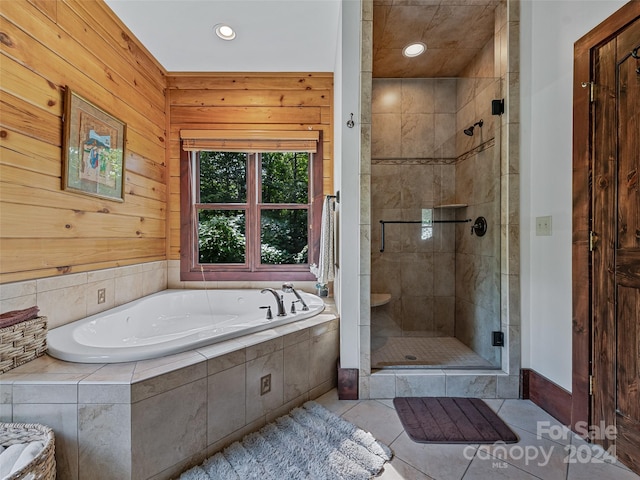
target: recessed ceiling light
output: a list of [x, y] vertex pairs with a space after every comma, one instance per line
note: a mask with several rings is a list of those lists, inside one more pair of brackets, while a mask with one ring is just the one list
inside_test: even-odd
[[216, 35], [220, 38], [224, 40], [233, 40], [236, 36], [235, 31], [229, 26], [225, 24], [217, 24], [214, 28]]
[[426, 48], [425, 44], [421, 42], [417, 42], [407, 45], [403, 50], [403, 55], [407, 57], [415, 57], [425, 52]]

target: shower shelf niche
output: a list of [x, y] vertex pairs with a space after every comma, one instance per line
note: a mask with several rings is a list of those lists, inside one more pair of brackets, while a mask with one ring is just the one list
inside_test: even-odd
[[445, 204], [437, 205], [432, 208], [436, 209], [454, 209], [465, 208], [469, 205], [467, 204], [463, 204], [459, 203], [461, 204]]

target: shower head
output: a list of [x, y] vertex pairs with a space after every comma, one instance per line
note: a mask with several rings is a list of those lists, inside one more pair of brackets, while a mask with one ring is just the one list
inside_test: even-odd
[[463, 131], [464, 134], [468, 136], [473, 136], [474, 128], [478, 125], [481, 129], [483, 125], [483, 120], [481, 119], [473, 125]]

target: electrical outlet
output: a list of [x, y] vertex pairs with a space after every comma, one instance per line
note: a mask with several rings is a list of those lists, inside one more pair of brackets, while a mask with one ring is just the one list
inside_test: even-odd
[[543, 216], [541, 217], [536, 217], [536, 236], [552, 236], [552, 216]]
[[271, 374], [268, 374], [260, 378], [260, 394], [261, 396], [266, 394], [270, 392], [271, 390]]
[[98, 289], [97, 294], [97, 303], [100, 304], [105, 303], [106, 301], [106, 289], [104, 288], [100, 288], [102, 289]]

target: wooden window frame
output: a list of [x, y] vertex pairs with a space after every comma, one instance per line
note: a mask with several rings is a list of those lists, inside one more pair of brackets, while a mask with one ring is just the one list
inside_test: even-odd
[[[191, 203], [194, 196], [192, 179], [197, 172], [193, 172], [190, 152], [181, 147], [180, 168], [180, 213], [181, 217], [180, 228], [180, 277], [182, 281], [272, 281], [281, 280], [312, 281], [316, 279], [309, 269], [309, 264], [318, 262], [322, 208], [324, 200], [322, 178], [323, 157], [322, 152], [322, 141], [320, 137], [316, 153], [310, 153], [309, 186], [310, 204], [308, 208], [308, 238], [309, 244], [308, 259], [309, 263], [297, 265], [260, 265], [260, 216], [258, 212], [266, 209], [289, 208], [302, 208], [293, 204], [265, 203], [258, 202], [256, 189], [249, 188], [247, 192], [247, 204], [226, 204], [222, 209], [236, 210], [241, 209], [247, 211], [246, 228], [247, 247], [245, 264], [226, 264], [222, 265], [200, 264], [198, 258], [197, 214], [199, 203]], [[261, 185], [257, 166], [249, 166], [247, 173], [248, 185]], [[249, 161], [257, 162], [255, 153], [248, 152]], [[255, 211], [250, 211], [248, 204], [255, 202]], [[250, 266], [253, 260], [254, 267]]]

